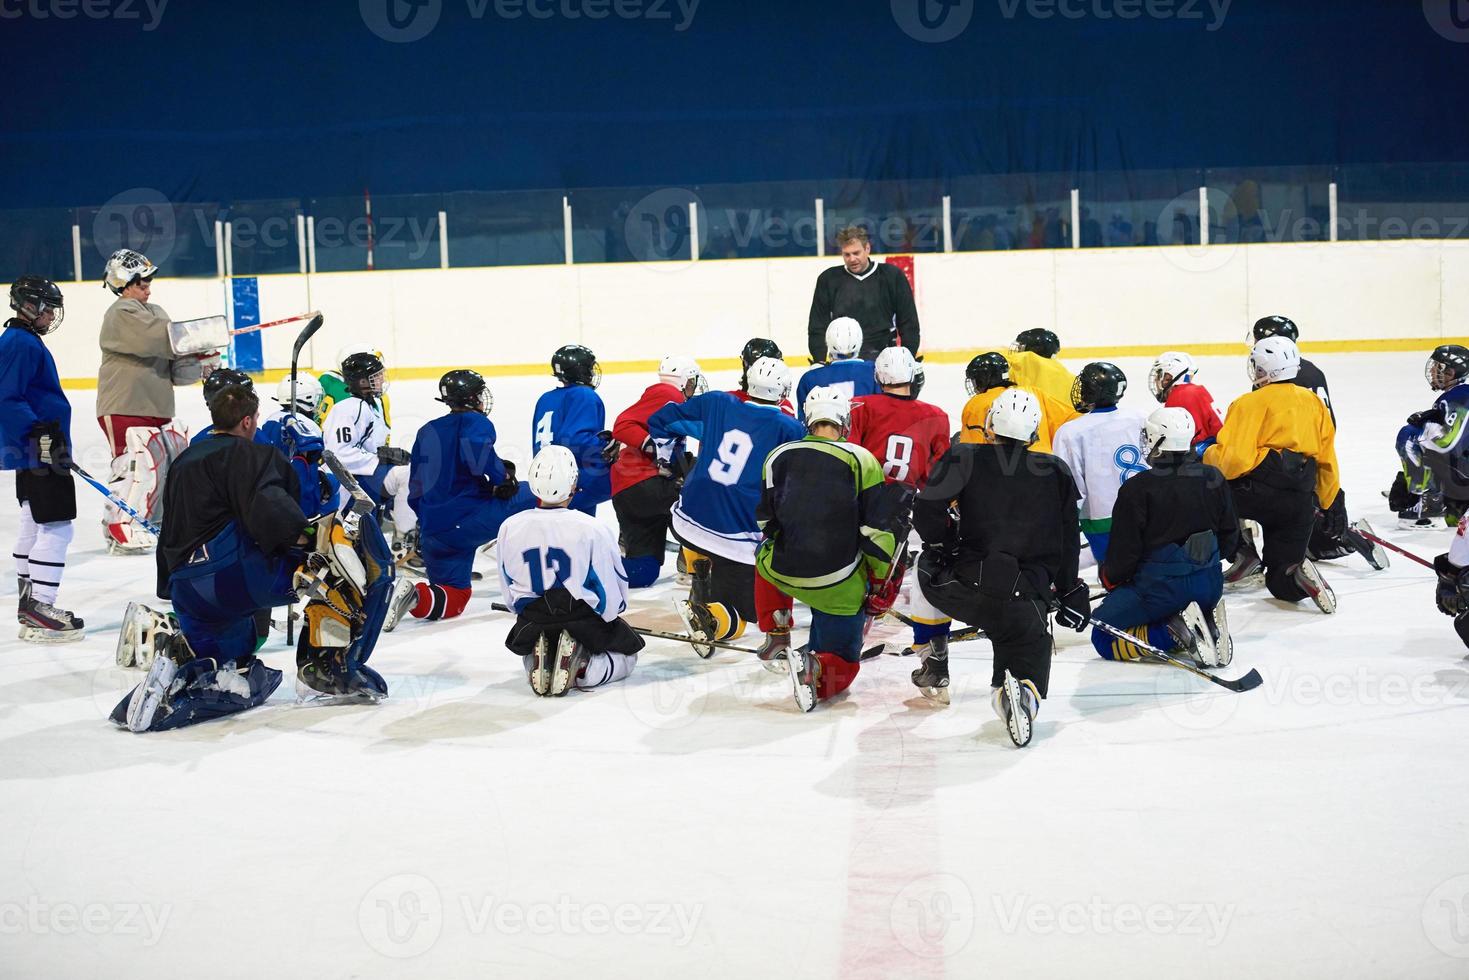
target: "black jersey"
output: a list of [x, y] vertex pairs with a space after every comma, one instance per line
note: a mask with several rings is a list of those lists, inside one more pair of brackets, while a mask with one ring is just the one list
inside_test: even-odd
[[[1078, 490], [1067, 465], [1055, 456], [1035, 452], [1008, 440], [995, 445], [963, 444], [953, 446], [935, 465], [926, 488], [919, 493], [913, 512], [914, 525], [925, 543], [957, 552], [953, 570], [960, 579], [979, 581], [979, 564], [991, 551], [1013, 555], [1037, 596], [1049, 595], [1053, 587], [1064, 592], [1078, 580], [1079, 541]], [[950, 514], [951, 505], [958, 511], [957, 525]]]
[[162, 525], [157, 551], [159, 594], [165, 594], [168, 577], [202, 544], [210, 540], [234, 520], [265, 554], [281, 553], [298, 538], [308, 521], [299, 504], [299, 483], [294, 470], [277, 447], [218, 433], [189, 446], [170, 467], [165, 485]]
[[1196, 532], [1214, 531], [1222, 559], [1233, 560], [1238, 550], [1238, 525], [1231, 493], [1220, 470], [1197, 461], [1189, 453], [1169, 453], [1123, 483], [1113, 509], [1111, 532], [1101, 573], [1105, 584], [1116, 587], [1131, 580], [1144, 557], [1167, 544], [1182, 544]]
[[811, 357], [818, 361], [825, 361], [827, 356], [825, 333], [831, 321], [841, 317], [857, 319], [863, 330], [862, 356], [870, 360], [882, 349], [900, 343], [916, 355], [919, 345], [919, 323], [913, 292], [904, 271], [893, 265], [873, 261], [866, 273], [854, 275], [843, 265], [825, 270], [818, 277], [808, 321], [808, 338]]
[[1325, 375], [1314, 363], [1303, 358], [1300, 363], [1300, 368], [1294, 382], [1298, 386], [1312, 390], [1325, 404], [1335, 426], [1336, 420]]

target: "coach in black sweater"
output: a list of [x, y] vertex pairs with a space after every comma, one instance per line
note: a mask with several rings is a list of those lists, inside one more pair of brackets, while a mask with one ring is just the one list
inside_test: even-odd
[[861, 356], [870, 361], [883, 349], [900, 343], [916, 355], [919, 347], [920, 329], [913, 293], [905, 273], [895, 266], [872, 261], [870, 240], [865, 229], [855, 226], [842, 229], [837, 236], [844, 265], [826, 270], [817, 279], [808, 324], [808, 340], [811, 357], [820, 363], [827, 359], [825, 332], [831, 321], [840, 317], [852, 317], [862, 325], [864, 339]]

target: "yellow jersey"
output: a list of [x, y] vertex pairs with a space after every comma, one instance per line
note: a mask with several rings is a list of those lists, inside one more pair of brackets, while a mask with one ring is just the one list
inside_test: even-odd
[[1333, 504], [1340, 489], [1338, 460], [1334, 449], [1335, 428], [1326, 406], [1314, 392], [1288, 381], [1269, 384], [1241, 396], [1230, 405], [1216, 443], [1205, 452], [1203, 462], [1218, 468], [1229, 481], [1248, 475], [1262, 463], [1271, 450], [1293, 450], [1317, 461], [1316, 494], [1323, 510]]
[[[1054, 434], [1060, 426], [1079, 414], [1066, 403], [1061, 403], [1042, 390], [1030, 386], [1018, 385], [1019, 390], [1024, 390], [1035, 396], [1040, 405], [1042, 418], [1036, 441], [1029, 447], [1032, 451], [1051, 453]], [[961, 443], [984, 444], [991, 442], [983, 430], [990, 406], [1007, 388], [1002, 385], [974, 395], [965, 406], [962, 413]]]
[[1043, 391], [1053, 399], [1066, 406], [1072, 406], [1072, 390], [1076, 377], [1058, 361], [1042, 356], [1030, 351], [1002, 351], [1003, 355], [1010, 366], [1010, 378], [1016, 385], [1029, 389]]

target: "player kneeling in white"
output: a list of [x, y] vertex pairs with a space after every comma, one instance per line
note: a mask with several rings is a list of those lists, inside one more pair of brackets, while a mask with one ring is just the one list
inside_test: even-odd
[[578, 468], [571, 450], [554, 445], [543, 448], [531, 462], [528, 481], [539, 506], [508, 517], [500, 527], [498, 548], [502, 592], [518, 617], [506, 638], [506, 647], [522, 658], [533, 691], [540, 696], [560, 697], [573, 687], [587, 690], [627, 678], [645, 641], [619, 617], [626, 609], [628, 582], [614, 532], [591, 515], [568, 508], [577, 488]]

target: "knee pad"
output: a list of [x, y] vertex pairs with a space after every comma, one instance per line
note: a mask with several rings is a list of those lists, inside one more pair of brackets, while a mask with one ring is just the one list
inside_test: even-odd
[[419, 619], [436, 620], [454, 618], [462, 614], [472, 593], [471, 589], [423, 583], [416, 583], [417, 602], [411, 611], [412, 616]]
[[628, 583], [630, 588], [647, 588], [655, 583], [661, 570], [661, 556], [640, 556], [624, 558], [624, 567], [628, 575]]

